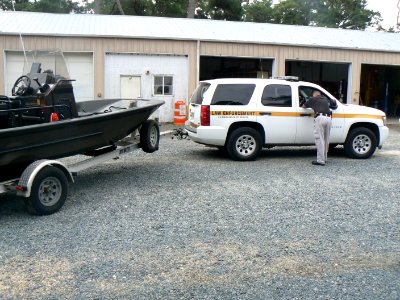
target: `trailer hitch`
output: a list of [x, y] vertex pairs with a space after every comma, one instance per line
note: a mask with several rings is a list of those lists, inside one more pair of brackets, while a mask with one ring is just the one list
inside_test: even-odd
[[177, 129], [173, 129], [172, 136], [171, 138], [173, 139], [175, 138], [179, 140], [185, 139], [189, 139], [188, 134], [186, 130], [181, 128], [175, 128]]

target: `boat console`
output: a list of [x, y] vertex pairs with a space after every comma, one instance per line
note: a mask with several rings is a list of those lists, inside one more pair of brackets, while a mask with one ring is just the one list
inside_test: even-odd
[[34, 62], [31, 66], [30, 72], [18, 78], [15, 83], [12, 89], [12, 93], [13, 97], [0, 96], [0, 129], [16, 127], [37, 124], [78, 117], [73, 89], [71, 82], [72, 80], [67, 79], [59, 75], [55, 75], [53, 71], [49, 69], [41, 72], [41, 63]]

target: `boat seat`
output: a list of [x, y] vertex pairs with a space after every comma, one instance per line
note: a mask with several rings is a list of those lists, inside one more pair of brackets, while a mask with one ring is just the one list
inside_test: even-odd
[[8, 100], [6, 98], [3, 102], [1, 98], [0, 101], [0, 129], [3, 129], [11, 127], [10, 120], [9, 112], [7, 110], [11, 109], [10, 108], [10, 104], [6, 101]]
[[43, 85], [48, 84], [52, 84], [56, 83], [54, 74], [51, 72], [47, 72], [49, 73], [42, 72], [44, 73], [28, 73], [27, 75], [30, 79], [31, 80], [31, 84], [30, 85], [33, 90], [36, 91], [39, 89], [39, 85], [37, 83], [34, 79], [37, 78], [39, 83], [43, 86]]
[[78, 117], [75, 98], [74, 96], [73, 89], [71, 82], [66, 81], [64, 82], [60, 82], [53, 88], [51, 92], [46, 98], [46, 105], [52, 105], [52, 100], [57, 105], [63, 105], [63, 107], [58, 107], [57, 112], [62, 114], [65, 119]]

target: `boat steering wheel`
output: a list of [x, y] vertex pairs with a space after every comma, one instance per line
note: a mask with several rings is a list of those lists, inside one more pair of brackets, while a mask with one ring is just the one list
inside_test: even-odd
[[29, 77], [24, 75], [20, 77], [19, 77], [14, 84], [13, 88], [12, 89], [12, 95], [15, 96], [21, 96], [25, 94], [29, 89], [31, 84], [31, 81]]

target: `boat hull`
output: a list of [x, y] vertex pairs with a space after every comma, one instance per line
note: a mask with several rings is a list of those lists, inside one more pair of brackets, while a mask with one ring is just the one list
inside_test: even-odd
[[[11, 176], [14, 172], [18, 173], [20, 169], [25, 167], [32, 162], [39, 159], [54, 159], [88, 152], [92, 150], [110, 145], [125, 137], [137, 129], [157, 108], [163, 104], [163, 101], [151, 101], [147, 105], [140, 107], [129, 107], [109, 112], [105, 112], [111, 105], [101, 107], [102, 113], [91, 104], [96, 102], [102, 104], [100, 99], [99, 101], [89, 101], [87, 107], [92, 107], [92, 111], [85, 111], [86, 116], [54, 122], [13, 128], [4, 129], [0, 130], [0, 180]], [[85, 107], [84, 103], [80, 107]]]

